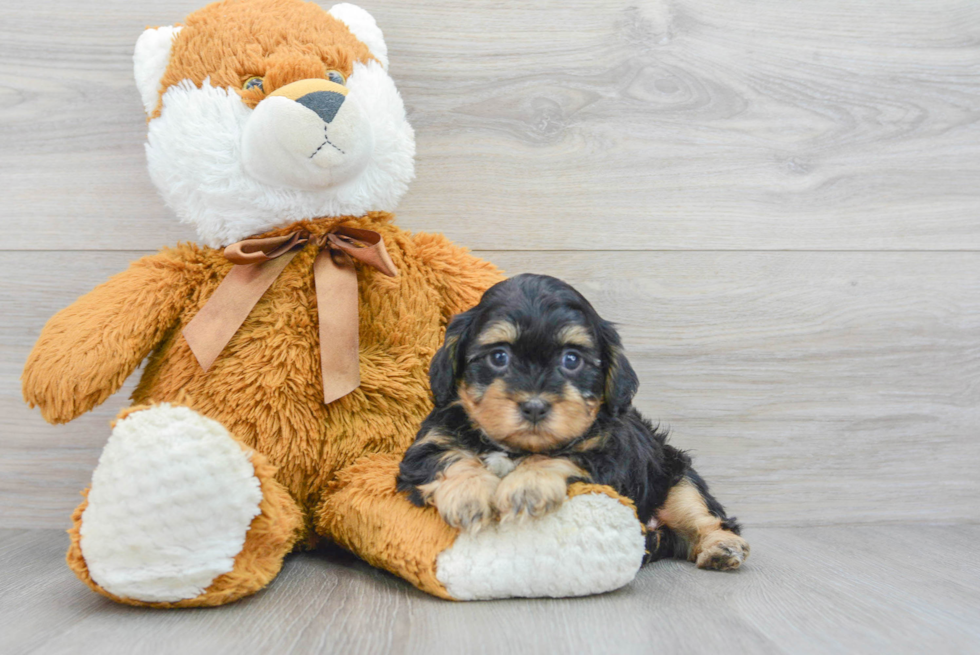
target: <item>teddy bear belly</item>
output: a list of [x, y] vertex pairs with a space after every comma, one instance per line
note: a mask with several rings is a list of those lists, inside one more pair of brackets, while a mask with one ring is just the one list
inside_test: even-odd
[[[179, 333], [162, 345], [151, 357], [133, 397], [134, 403], [164, 402], [185, 405], [223, 424], [235, 438], [266, 456], [278, 469], [276, 477], [307, 512], [312, 512], [335, 473], [366, 453], [400, 453], [408, 447], [431, 406], [428, 398], [427, 357], [403, 348], [381, 348], [377, 344], [361, 343], [361, 386], [349, 395], [328, 405], [323, 404], [318, 350], [314, 347], [254, 350], [248, 347], [249, 339], [235, 339], [208, 372], [203, 372]], [[309, 343], [308, 335], [292, 334], [275, 341], [282, 344]]]

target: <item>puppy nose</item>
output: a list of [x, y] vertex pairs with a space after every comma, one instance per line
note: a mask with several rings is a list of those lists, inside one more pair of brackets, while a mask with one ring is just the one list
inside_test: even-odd
[[540, 398], [533, 398], [520, 404], [520, 410], [523, 417], [527, 420], [533, 423], [538, 423], [547, 416], [551, 409], [551, 404]]
[[343, 94], [333, 91], [318, 91], [306, 94], [296, 100], [296, 102], [312, 110], [319, 115], [323, 122], [330, 123], [336, 115], [345, 99]]

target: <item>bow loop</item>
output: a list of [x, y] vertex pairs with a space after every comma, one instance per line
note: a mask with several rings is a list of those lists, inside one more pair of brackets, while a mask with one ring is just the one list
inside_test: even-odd
[[338, 227], [332, 232], [314, 236], [304, 229], [277, 237], [249, 239], [232, 244], [224, 250], [224, 255], [234, 266], [205, 305], [183, 330], [183, 334], [196, 358], [206, 372], [243, 323], [252, 309], [296, 254], [310, 242], [321, 248], [314, 262], [313, 269], [317, 300], [324, 402], [329, 403], [353, 391], [360, 383], [358, 353], [358, 303], [357, 274], [352, 260], [357, 260], [395, 278], [398, 272], [386, 250], [382, 236], [378, 232], [350, 227]]
[[384, 242], [380, 234], [373, 231], [355, 228], [341, 227], [332, 232], [325, 235], [331, 245], [361, 262], [371, 266], [380, 272], [390, 277], [397, 277], [398, 272], [386, 250]]
[[224, 253], [225, 258], [237, 265], [245, 265], [265, 262], [276, 258], [298, 247], [306, 244], [310, 239], [310, 233], [304, 230], [277, 237], [250, 239], [232, 244], [225, 248]]

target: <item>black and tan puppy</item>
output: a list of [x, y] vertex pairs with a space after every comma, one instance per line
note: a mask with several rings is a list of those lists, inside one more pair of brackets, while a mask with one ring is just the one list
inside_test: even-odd
[[446, 341], [431, 363], [430, 378], [435, 404], [400, 466], [399, 486], [418, 505], [433, 504], [450, 526], [475, 530], [498, 518], [502, 521], [540, 516], [560, 508], [570, 481], [582, 480], [607, 485], [635, 501], [640, 519], [648, 526], [648, 561], [671, 556], [693, 560], [701, 568], [732, 569], [739, 567], [749, 552], [749, 546], [739, 535], [739, 525], [711, 495], [686, 454], [666, 443], [666, 432], [654, 427], [630, 405], [639, 383], [623, 352], [618, 334], [575, 289], [556, 278], [522, 274], [489, 288], [477, 306], [453, 319], [447, 330]]

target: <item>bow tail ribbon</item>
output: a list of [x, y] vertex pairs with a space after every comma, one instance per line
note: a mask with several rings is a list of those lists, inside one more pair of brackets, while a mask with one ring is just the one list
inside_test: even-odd
[[357, 276], [354, 259], [370, 266], [394, 278], [398, 273], [387, 252], [380, 233], [342, 226], [327, 235], [313, 236], [303, 230], [280, 237], [245, 240], [226, 247], [224, 255], [235, 264], [200, 311], [185, 327], [182, 333], [202, 368], [208, 370], [265, 293], [303, 246], [312, 241], [321, 247], [314, 261], [313, 270], [317, 301], [322, 381], [324, 402], [329, 403], [350, 393], [360, 385], [358, 297]]

